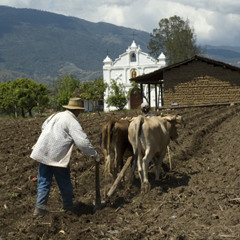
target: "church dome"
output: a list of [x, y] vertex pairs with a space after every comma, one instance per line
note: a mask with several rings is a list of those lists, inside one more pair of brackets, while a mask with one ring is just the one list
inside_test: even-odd
[[165, 67], [166, 65], [166, 56], [162, 53], [161, 53], [158, 58], [158, 63], [162, 66], [160, 67]]
[[165, 60], [166, 58], [164, 54], [162, 53], [161, 53], [158, 58], [158, 60]]
[[107, 56], [103, 61], [104, 64], [112, 64], [112, 59], [111, 58]]
[[133, 41], [131, 45], [131, 48], [137, 48], [137, 46], [134, 40]]

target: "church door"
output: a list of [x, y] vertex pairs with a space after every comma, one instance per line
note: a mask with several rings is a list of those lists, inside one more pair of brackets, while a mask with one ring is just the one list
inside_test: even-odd
[[142, 107], [140, 106], [142, 102], [140, 89], [138, 88], [134, 88], [131, 90], [130, 99], [130, 109], [139, 109]]

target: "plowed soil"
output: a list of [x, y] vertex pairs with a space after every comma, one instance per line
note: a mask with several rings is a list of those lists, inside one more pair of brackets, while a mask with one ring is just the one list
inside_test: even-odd
[[[157, 183], [154, 179], [153, 169], [150, 165], [149, 177], [152, 188], [148, 194], [142, 195], [140, 191], [140, 184], [137, 172], [135, 181], [130, 186], [126, 181], [122, 182], [106, 207], [94, 213], [93, 209], [95, 197], [95, 166], [94, 161], [85, 156], [75, 148], [71, 160], [71, 170], [75, 199], [81, 202], [81, 207], [74, 213], [66, 213], [61, 211], [62, 206], [60, 194], [54, 178], [48, 205], [49, 215], [42, 217], [34, 217], [33, 212], [36, 199], [38, 163], [30, 158], [31, 148], [36, 141], [40, 133], [41, 126], [46, 117], [23, 119], [0, 120], [0, 239], [37, 239], [41, 240], [78, 239], [90, 240], [95, 239], [127, 240], [148, 239], [153, 240], [166, 239], [173, 240], [240, 239], [240, 105], [231, 106], [201, 107], [163, 110], [163, 112], [182, 115], [186, 121], [186, 127], [179, 127], [178, 143], [170, 142], [170, 152], [173, 165], [173, 170], [169, 170], [168, 155], [165, 157], [161, 180]], [[97, 150], [102, 155], [99, 143], [100, 126], [112, 117], [119, 118], [129, 116], [137, 116], [140, 111], [123, 111], [112, 113], [90, 114], [84, 113], [79, 116], [79, 120], [92, 143]], [[111, 184], [103, 175], [104, 162], [100, 164], [101, 191], [102, 199]]]

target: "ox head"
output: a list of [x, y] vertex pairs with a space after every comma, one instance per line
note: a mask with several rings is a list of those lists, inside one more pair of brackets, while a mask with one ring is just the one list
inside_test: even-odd
[[184, 125], [183, 126], [185, 129], [186, 123], [185, 119], [181, 116], [180, 115], [176, 115], [176, 126]]
[[178, 137], [177, 127], [183, 124], [184, 128], [185, 126], [185, 121], [183, 117], [178, 115], [167, 114], [167, 115], [161, 117], [166, 120], [167, 120], [169, 126], [168, 129], [169, 127], [170, 139], [172, 140], [176, 140]]

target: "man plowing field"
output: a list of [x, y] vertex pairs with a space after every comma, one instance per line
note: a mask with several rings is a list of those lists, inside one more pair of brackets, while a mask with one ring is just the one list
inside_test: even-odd
[[90, 142], [86, 134], [83, 130], [77, 118], [80, 113], [84, 109], [79, 98], [71, 98], [68, 104], [63, 106], [66, 110], [66, 111], [51, 115], [42, 125], [42, 132], [36, 143], [30, 156], [33, 159], [39, 162], [38, 177], [38, 181], [37, 200], [34, 215], [44, 215], [48, 213], [47, 209], [46, 209], [53, 176], [54, 176], [56, 180], [61, 193], [63, 204], [63, 209], [70, 212], [80, 204], [77, 202], [73, 203], [73, 188], [70, 177], [70, 167], [69, 163], [74, 143], [84, 154], [85, 154], [93, 158], [97, 161], [100, 159], [98, 154]]

